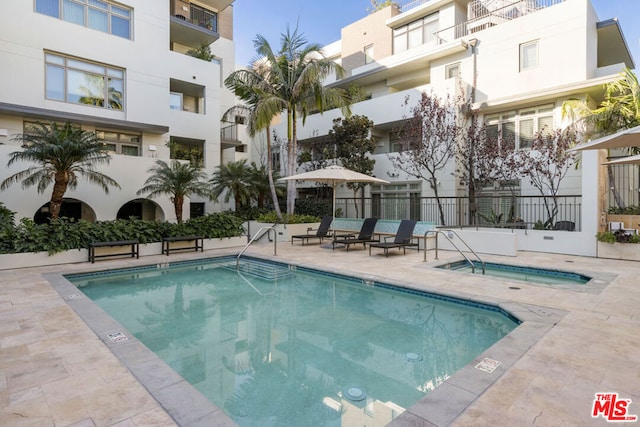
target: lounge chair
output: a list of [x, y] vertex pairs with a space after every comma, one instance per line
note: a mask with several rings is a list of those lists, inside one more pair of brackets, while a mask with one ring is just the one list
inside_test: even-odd
[[[334, 217], [326, 216], [322, 218], [321, 223], [317, 229], [309, 228], [307, 230], [307, 234], [295, 235], [291, 235], [291, 244], [293, 244], [294, 239], [300, 239], [303, 245], [311, 239], [319, 239], [321, 244], [324, 238], [332, 237], [332, 233], [330, 233], [330, 227]], [[315, 231], [315, 234], [310, 232]]]
[[352, 235], [336, 236], [332, 243], [332, 248], [335, 249], [335, 244], [340, 244], [345, 245], [348, 253], [349, 245], [362, 243], [364, 248], [366, 248], [366, 243], [379, 242], [379, 238], [375, 238], [373, 237], [375, 227], [378, 220], [377, 218], [368, 218], [364, 220], [359, 233], [358, 236]]
[[371, 255], [371, 249], [375, 247], [384, 249], [385, 256], [388, 256], [389, 249], [396, 248], [402, 248], [406, 255], [406, 247], [418, 247], [418, 243], [412, 242], [412, 234], [417, 222], [413, 220], [402, 220], [395, 235], [393, 242], [389, 242], [369, 243], [369, 255]]

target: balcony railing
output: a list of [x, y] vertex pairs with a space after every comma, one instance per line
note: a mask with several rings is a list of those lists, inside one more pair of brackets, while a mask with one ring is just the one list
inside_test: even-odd
[[227, 141], [238, 141], [238, 124], [234, 124], [221, 128], [221, 139]]
[[214, 32], [218, 33], [218, 17], [216, 13], [193, 4], [190, 4], [190, 22], [195, 25], [202, 27]]
[[473, 0], [468, 6], [467, 21], [461, 23], [441, 30], [435, 33], [436, 38], [440, 44], [446, 43], [495, 26], [500, 24], [564, 2], [566, 0], [519, 0], [515, 1], [503, 0]]

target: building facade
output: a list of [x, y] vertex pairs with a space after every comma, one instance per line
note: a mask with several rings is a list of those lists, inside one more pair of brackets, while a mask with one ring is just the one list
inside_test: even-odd
[[[0, 162], [0, 181], [29, 165], [6, 166], [8, 154], [21, 148], [14, 138], [34, 122], [71, 122], [86, 130], [98, 132], [112, 156], [110, 164], [97, 169], [119, 182], [121, 189], [112, 189], [107, 196], [95, 185], [81, 181], [76, 190], [66, 192], [62, 214], [91, 221], [135, 217], [175, 221], [173, 205], [168, 197], [149, 200], [136, 195], [148, 176], [147, 170], [158, 160], [184, 159], [194, 162], [210, 175], [221, 162], [246, 158], [245, 147], [238, 141], [235, 123], [221, 123], [222, 114], [236, 103], [233, 94], [224, 88], [223, 78], [234, 70], [233, 9], [231, 0], [203, 0], [199, 1], [165, 0], [110, 1], [106, 0], [36, 0], [6, 3], [0, 18]], [[16, 213], [16, 219], [46, 216], [50, 190], [38, 195], [35, 187], [24, 189], [15, 184], [0, 194], [0, 202]], [[222, 209], [206, 199], [193, 199], [185, 207], [184, 218]], [[197, 57], [197, 51], [209, 46], [212, 57]]]
[[[416, 104], [424, 92], [440, 97], [466, 95], [487, 126], [487, 131], [514, 140], [517, 148], [527, 148], [535, 133], [545, 128], [554, 129], [566, 126], [562, 113], [562, 103], [569, 99], [582, 99], [594, 107], [602, 98], [604, 84], [618, 79], [625, 66], [633, 69], [634, 65], [617, 19], [600, 20], [589, 0], [428, 0], [420, 0], [401, 5], [387, 6], [341, 29], [341, 39], [325, 47], [325, 55], [344, 67], [346, 74], [342, 79], [328, 81], [327, 85], [347, 89], [357, 85], [365, 94], [367, 99], [352, 105], [353, 114], [365, 115], [375, 123], [372, 134], [377, 143], [374, 175], [389, 180], [392, 185], [374, 186], [367, 190], [372, 203], [366, 214], [391, 219], [405, 218], [441, 222], [419, 206], [419, 199], [435, 195], [428, 182], [418, 180], [395, 168], [388, 156], [398, 151], [396, 130], [411, 113], [410, 108]], [[305, 123], [298, 123], [299, 147], [311, 145], [331, 130], [333, 119], [342, 116], [338, 109], [307, 117]], [[440, 172], [437, 186], [440, 197], [466, 197], [469, 190], [459, 181], [453, 162]], [[498, 182], [480, 191], [489, 197], [481, 210], [506, 214], [508, 203], [501, 202], [500, 195], [507, 192]], [[563, 181], [559, 195], [580, 195], [583, 191], [580, 170], [572, 170]], [[523, 178], [514, 185], [521, 196], [540, 194]], [[382, 206], [375, 201], [386, 198], [399, 200]], [[452, 221], [469, 223], [469, 218], [457, 218]], [[284, 127], [275, 129], [281, 135], [287, 135]]]

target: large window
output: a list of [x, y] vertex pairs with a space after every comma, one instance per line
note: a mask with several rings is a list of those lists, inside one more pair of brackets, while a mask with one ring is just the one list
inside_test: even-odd
[[388, 185], [379, 185], [375, 184], [371, 186], [372, 208], [372, 216], [378, 218], [397, 220], [407, 219], [420, 220], [420, 203], [421, 183], [395, 183]]
[[96, 131], [98, 137], [102, 140], [104, 145], [107, 150], [114, 154], [119, 154], [131, 156], [141, 156], [141, 134], [132, 134], [100, 130]]
[[45, 53], [46, 71], [46, 98], [65, 102], [89, 105], [99, 107], [116, 110], [124, 110], [124, 70], [100, 64], [85, 61], [52, 53]]
[[393, 30], [393, 52], [396, 54], [424, 44], [436, 43], [436, 38], [435, 33], [439, 30], [438, 17], [438, 13], [434, 13], [411, 23]]
[[128, 39], [131, 39], [132, 10], [115, 4], [109, 1], [97, 0], [35, 0], [35, 11], [49, 16]]
[[490, 138], [498, 138], [500, 135], [509, 148], [530, 149], [536, 132], [551, 132], [553, 129], [553, 105], [547, 105], [538, 107], [516, 111], [507, 112], [487, 117], [487, 136]]

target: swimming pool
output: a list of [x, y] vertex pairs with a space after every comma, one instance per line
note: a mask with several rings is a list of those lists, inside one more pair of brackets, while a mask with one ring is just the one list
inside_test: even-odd
[[227, 258], [78, 275], [65, 276], [142, 342], [242, 426], [263, 425], [350, 425], [367, 419], [382, 424], [388, 422], [517, 326], [518, 322], [497, 307], [396, 288], [390, 285], [267, 262], [243, 262], [241, 272], [235, 272], [235, 260]]
[[[590, 281], [592, 277], [577, 273], [558, 270], [522, 266], [518, 266], [499, 263], [485, 262], [485, 270], [484, 274], [491, 276], [500, 277], [522, 281], [542, 284], [557, 285], [584, 285]], [[473, 270], [470, 263], [465, 260], [445, 264], [437, 267], [438, 268], [464, 272], [469, 273], [483, 274], [481, 264], [477, 262], [474, 263], [475, 267]]]

